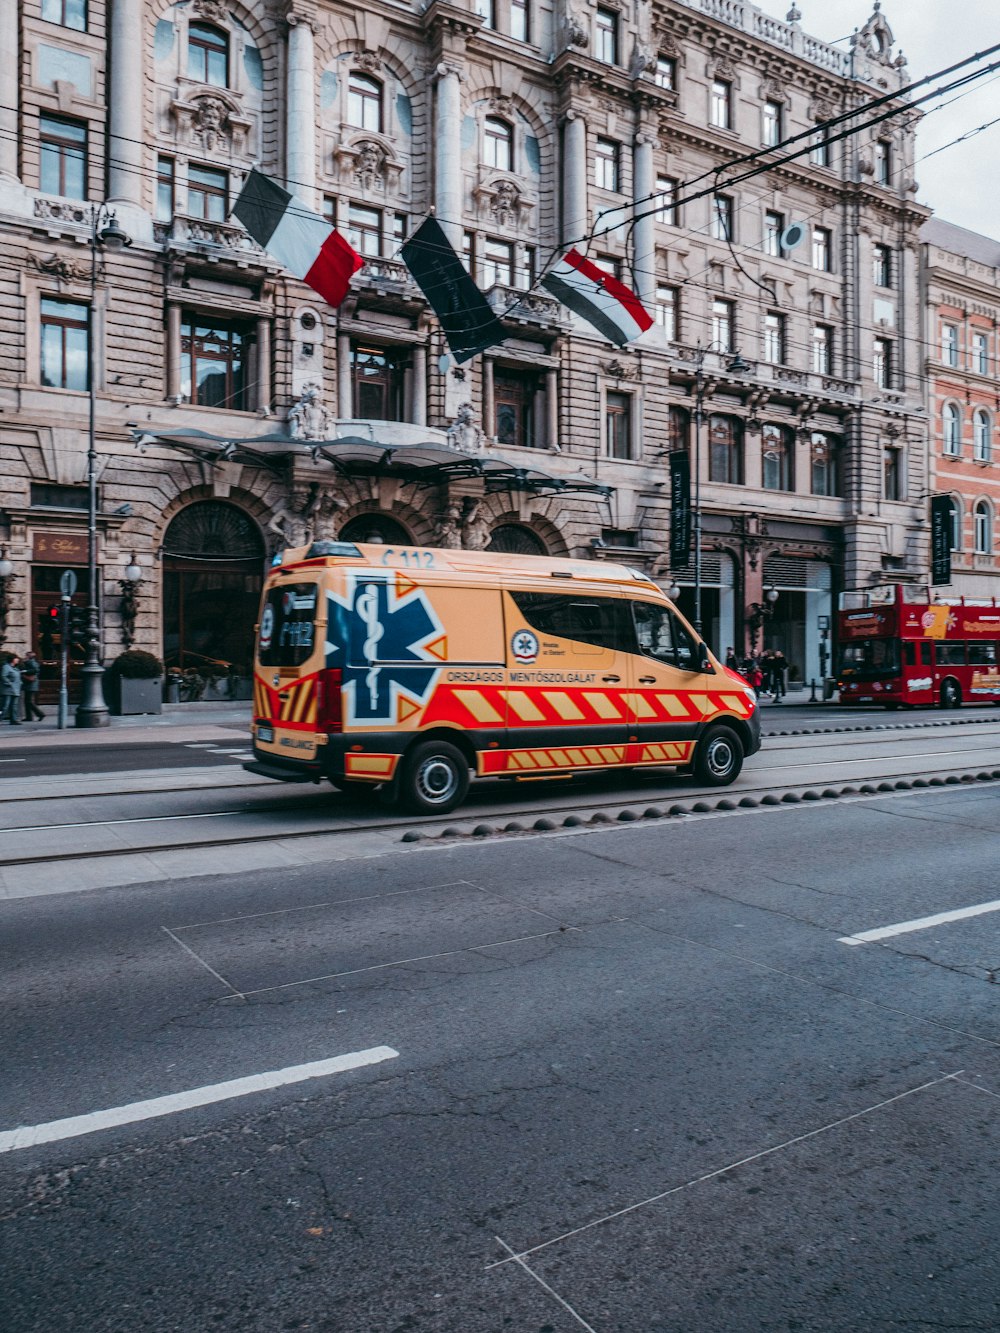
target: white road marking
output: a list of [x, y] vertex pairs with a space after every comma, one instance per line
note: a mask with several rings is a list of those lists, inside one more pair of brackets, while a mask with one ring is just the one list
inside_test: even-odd
[[374, 1064], [397, 1057], [399, 1053], [387, 1045], [366, 1050], [259, 1074], [78, 1116], [0, 1132], [0, 1154], [179, 1112], [194, 1107], [206, 1105]]
[[939, 925], [1000, 911], [1000, 900], [994, 900], [980, 904], [939, 913], [839, 938], [838, 942], [850, 946], [854, 946], [915, 932]]
[[0, 763], [12, 763], [27, 762], [26, 758], [4, 758], [0, 759]]
[[820, 1135], [853, 1122], [921, 1092], [948, 1082], [957, 1081], [964, 1070], [958, 1070], [904, 1091], [871, 1106], [757, 1152], [668, 1189], [648, 1198], [591, 1221], [544, 1242], [487, 1265], [487, 1271], [525, 1258], [534, 1253], [674, 1195], [694, 1186], [713, 1180], [743, 1166], [759, 1161], [785, 1149], [810, 1140]]
[[495, 1236], [496, 1240], [507, 1252], [511, 1259], [515, 1262], [567, 1311], [583, 1329], [588, 1330], [588, 1333], [596, 1333], [592, 1326], [583, 1319], [575, 1309], [571, 1306], [547, 1283], [532, 1269], [525, 1263], [523, 1258], [519, 1255], [499, 1236]]
[[182, 820], [208, 819], [236, 815], [245, 815], [255, 812], [246, 810], [196, 813], [177, 815], [156, 815], [97, 821], [84, 821], [41, 826], [31, 825], [16, 827], [0, 828], [0, 833], [16, 833], [124, 825], [148, 822], [170, 822]]
[[852, 756], [831, 761], [817, 761], [811, 760], [800, 763], [769, 766], [765, 771], [769, 773], [778, 769], [827, 766], [846, 765], [857, 763], [883, 763], [892, 760], [903, 762], [918, 758], [929, 758], [938, 759], [954, 755], [961, 755], [968, 761], [969, 752], [967, 748], [962, 750], [916, 753], [902, 752], [898, 755], [884, 754], [867, 758]]

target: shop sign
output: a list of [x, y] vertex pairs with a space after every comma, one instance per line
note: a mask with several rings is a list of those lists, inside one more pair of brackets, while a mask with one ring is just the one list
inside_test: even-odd
[[57, 564], [86, 564], [88, 557], [88, 542], [86, 534], [72, 534], [53, 532], [36, 532], [33, 536], [32, 558], [34, 563], [50, 565]]

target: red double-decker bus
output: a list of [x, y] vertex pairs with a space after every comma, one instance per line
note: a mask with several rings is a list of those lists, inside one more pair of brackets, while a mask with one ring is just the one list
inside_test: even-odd
[[994, 599], [939, 598], [932, 602], [927, 587], [912, 585], [888, 585], [840, 593], [837, 623], [839, 651], [838, 676], [841, 703], [877, 704], [892, 710], [901, 706], [937, 705], [943, 708], [959, 707], [963, 702], [1000, 703], [1000, 601]]

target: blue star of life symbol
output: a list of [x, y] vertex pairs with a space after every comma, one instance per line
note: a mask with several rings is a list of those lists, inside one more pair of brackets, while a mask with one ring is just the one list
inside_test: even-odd
[[403, 697], [422, 707], [428, 700], [439, 673], [439, 660], [427, 647], [442, 637], [445, 631], [424, 591], [405, 582], [400, 593], [394, 571], [369, 570], [348, 572], [345, 596], [327, 593], [326, 667], [341, 669], [347, 725], [372, 723], [397, 724], [399, 702]]

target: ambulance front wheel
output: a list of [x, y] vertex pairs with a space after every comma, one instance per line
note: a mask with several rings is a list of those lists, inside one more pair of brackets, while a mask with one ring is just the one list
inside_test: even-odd
[[399, 801], [406, 809], [419, 814], [447, 814], [463, 801], [468, 791], [470, 780], [468, 761], [458, 748], [446, 741], [430, 740], [417, 745], [406, 757], [399, 787]]
[[744, 750], [739, 738], [729, 727], [720, 725], [709, 728], [699, 743], [694, 766], [695, 776], [701, 784], [709, 786], [725, 786], [731, 784], [739, 775], [743, 766]]

